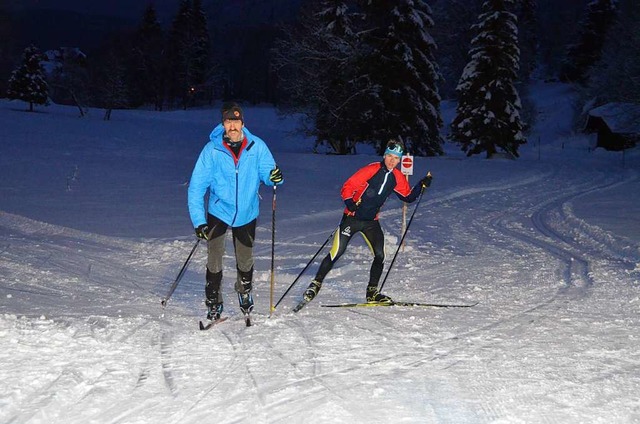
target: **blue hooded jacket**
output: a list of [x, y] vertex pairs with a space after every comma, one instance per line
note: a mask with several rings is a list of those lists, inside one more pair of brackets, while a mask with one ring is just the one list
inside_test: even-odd
[[207, 222], [204, 203], [205, 193], [209, 190], [208, 212], [232, 227], [237, 227], [247, 224], [259, 215], [259, 190], [260, 182], [270, 186], [275, 184], [269, 180], [270, 173], [275, 167], [275, 161], [265, 142], [252, 134], [246, 127], [242, 130], [247, 140], [246, 147], [242, 150], [237, 165], [232, 154], [223, 143], [224, 127], [220, 124], [215, 127], [210, 136], [210, 140], [202, 150], [193, 170], [188, 190], [188, 206], [191, 220], [194, 228]]

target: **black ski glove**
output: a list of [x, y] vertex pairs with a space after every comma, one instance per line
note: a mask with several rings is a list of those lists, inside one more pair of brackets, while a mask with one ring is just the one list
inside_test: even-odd
[[196, 236], [201, 239], [208, 240], [209, 240], [209, 232], [210, 232], [209, 228], [207, 224], [202, 224], [195, 228], [195, 230]]
[[423, 188], [427, 188], [430, 187], [432, 179], [432, 176], [430, 172], [425, 176], [425, 177], [420, 180], [420, 183]]
[[354, 202], [352, 198], [349, 198], [344, 201], [344, 202], [347, 208], [350, 212], [354, 212], [356, 211], [358, 207], [360, 202]]
[[276, 166], [270, 173], [269, 179], [276, 185], [282, 183], [283, 179], [283, 176], [281, 170]]

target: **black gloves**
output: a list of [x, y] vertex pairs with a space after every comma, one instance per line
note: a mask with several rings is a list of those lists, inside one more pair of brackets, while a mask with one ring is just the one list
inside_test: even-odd
[[360, 202], [356, 203], [357, 202], [354, 202], [352, 198], [349, 198], [344, 201], [344, 202], [347, 208], [350, 212], [354, 212], [356, 211], [358, 207]]
[[269, 179], [276, 185], [282, 183], [283, 179], [283, 176], [281, 170], [276, 166], [270, 173]]
[[202, 224], [195, 228], [195, 230], [196, 236], [201, 239], [208, 240], [209, 240], [209, 234], [210, 230], [207, 224]]
[[425, 177], [420, 180], [420, 183], [423, 188], [429, 188], [432, 180], [432, 176], [430, 172], [425, 176]]

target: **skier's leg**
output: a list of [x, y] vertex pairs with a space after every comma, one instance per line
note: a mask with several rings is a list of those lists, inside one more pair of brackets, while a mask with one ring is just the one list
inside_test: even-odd
[[208, 248], [207, 266], [205, 290], [205, 303], [208, 309], [207, 317], [210, 319], [219, 317], [223, 307], [223, 299], [221, 291], [221, 284], [223, 273], [222, 260], [225, 248], [225, 236], [227, 228], [226, 224], [213, 216], [209, 214], [208, 219], [208, 223], [211, 229], [211, 236], [207, 244]]
[[233, 240], [236, 258], [237, 274], [235, 289], [238, 294], [240, 306], [243, 312], [250, 312], [253, 307], [253, 301], [251, 293], [252, 287], [252, 279], [254, 266], [253, 249], [255, 237], [256, 225], [256, 220], [254, 220], [244, 226], [233, 228]]
[[380, 293], [377, 288], [383, 270], [385, 257], [384, 248], [384, 235], [379, 222], [375, 220], [362, 231], [365, 240], [373, 254], [374, 258], [370, 270], [370, 275], [366, 293], [367, 301], [391, 302], [391, 298]]
[[348, 217], [344, 217], [340, 224], [339, 230], [334, 233], [333, 243], [330, 251], [321, 263], [317, 272], [314, 278], [303, 295], [304, 300], [308, 302], [314, 298], [320, 290], [323, 281], [325, 277], [345, 251], [351, 237], [355, 232], [352, 231], [352, 219]]

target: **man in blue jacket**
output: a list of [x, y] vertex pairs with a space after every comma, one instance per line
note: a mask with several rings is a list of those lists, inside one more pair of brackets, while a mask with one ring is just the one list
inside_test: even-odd
[[[253, 308], [252, 281], [254, 266], [253, 250], [257, 217], [259, 213], [259, 187], [261, 182], [272, 187], [283, 182], [282, 174], [265, 142], [244, 127], [243, 111], [237, 103], [225, 103], [222, 108], [222, 123], [216, 126], [210, 136], [210, 140], [202, 150], [193, 170], [188, 191], [188, 204], [190, 216], [197, 237], [208, 241], [208, 254], [205, 291], [208, 319], [219, 319], [224, 306], [221, 289], [226, 230], [231, 226], [236, 260], [237, 276], [235, 286], [241, 310], [246, 316]], [[205, 210], [205, 195], [209, 192], [208, 204]]]

